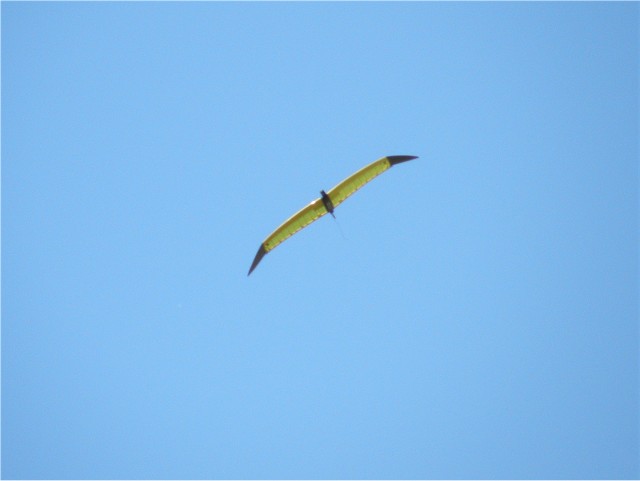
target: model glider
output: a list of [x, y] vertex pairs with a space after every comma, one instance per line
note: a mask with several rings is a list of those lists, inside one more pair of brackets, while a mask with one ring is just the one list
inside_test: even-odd
[[265, 255], [293, 235], [327, 213], [335, 217], [333, 213], [335, 208], [360, 188], [391, 167], [397, 164], [418, 158], [417, 156], [398, 155], [384, 157], [364, 167], [341, 182], [327, 192], [321, 191], [321, 197], [316, 199], [289, 218], [264, 240], [257, 253], [249, 270], [248, 275], [254, 270]]

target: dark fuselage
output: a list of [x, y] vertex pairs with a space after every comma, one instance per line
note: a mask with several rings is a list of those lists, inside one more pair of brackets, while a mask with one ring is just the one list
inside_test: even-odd
[[320, 191], [322, 201], [327, 211], [333, 216], [334, 208], [334, 206], [330, 198], [327, 193], [323, 190]]

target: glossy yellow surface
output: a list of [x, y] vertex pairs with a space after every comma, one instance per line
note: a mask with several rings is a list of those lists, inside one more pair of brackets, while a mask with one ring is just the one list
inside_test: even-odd
[[327, 213], [327, 212], [320, 198], [318, 198], [292, 216], [276, 229], [272, 234], [267, 237], [263, 243], [266, 252], [269, 252], [294, 234], [314, 221]]
[[387, 157], [383, 157], [359, 170], [338, 184], [327, 192], [335, 208], [336, 207], [359, 189], [373, 179], [391, 167], [391, 165]]

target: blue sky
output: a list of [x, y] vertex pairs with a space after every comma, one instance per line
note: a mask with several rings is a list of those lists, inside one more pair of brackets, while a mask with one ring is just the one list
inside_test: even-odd
[[[18, 3], [2, 2], [2, 477], [7, 478], [639, 478], [638, 225], [638, 3]], [[336, 209], [337, 223], [327, 215], [268, 254], [250, 278], [245, 275], [262, 240], [288, 216], [360, 167], [387, 154], [419, 155], [420, 159], [392, 168]]]

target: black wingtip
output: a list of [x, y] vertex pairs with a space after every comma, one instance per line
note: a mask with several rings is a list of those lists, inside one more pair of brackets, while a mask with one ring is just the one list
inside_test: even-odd
[[263, 244], [262, 243], [254, 259], [249, 271], [247, 275], [249, 276], [251, 273], [257, 266], [267, 252]]
[[396, 155], [392, 156], [387, 156], [387, 159], [389, 159], [391, 166], [404, 162], [412, 160], [418, 158], [417, 156], [403, 155]]

